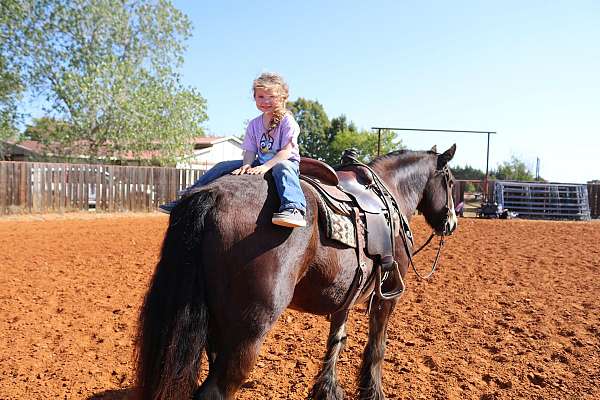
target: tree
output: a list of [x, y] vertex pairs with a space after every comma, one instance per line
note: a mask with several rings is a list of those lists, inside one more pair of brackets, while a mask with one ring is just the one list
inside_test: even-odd
[[304, 156], [326, 161], [329, 157], [330, 135], [330, 122], [322, 105], [317, 101], [308, 100], [303, 98], [298, 98], [296, 101], [288, 103], [287, 108], [291, 111], [299, 125], [301, 130], [300, 136], [298, 140], [299, 143], [300, 153]]
[[15, 138], [17, 133], [16, 125], [20, 121], [22, 116], [18, 111], [18, 101], [24, 88], [21, 76], [21, 69], [17, 58], [13, 57], [16, 51], [15, 42], [13, 38], [20, 27], [19, 23], [23, 18], [23, 11], [19, 1], [13, 0], [3, 0], [0, 4], [0, 160], [3, 152], [2, 141]]
[[70, 134], [64, 131], [72, 130], [67, 122], [57, 119], [49, 117], [34, 118], [32, 123], [27, 126], [21, 137], [24, 139], [37, 141], [43, 144], [47, 144], [55, 142], [61, 137]]
[[[18, 76], [13, 72], [8, 70], [4, 57], [0, 53], [0, 142], [14, 138], [17, 133], [16, 125], [20, 118], [17, 108], [17, 102], [20, 97], [22, 86]], [[1, 142], [0, 144], [0, 156], [2, 153]]]
[[465, 180], [483, 180], [485, 176], [484, 172], [478, 169], [472, 167], [468, 165], [463, 166], [465, 167], [456, 166], [451, 168], [453, 174], [456, 179]]
[[[377, 157], [378, 144], [379, 136], [377, 132], [367, 131], [359, 131], [350, 129], [346, 129], [336, 135], [332, 143], [332, 153], [338, 154], [338, 160], [343, 151], [348, 148], [355, 148], [358, 153], [359, 159], [364, 162], [368, 162]], [[403, 147], [400, 141], [396, 142], [396, 136], [393, 131], [386, 130], [381, 132], [381, 141], [380, 154], [383, 155]]]
[[166, 0], [22, 0], [21, 4], [26, 13], [17, 40], [19, 53], [14, 55], [21, 58], [29, 82], [34, 93], [45, 95], [48, 102], [47, 117], [62, 119], [72, 128], [55, 137], [65, 150], [86, 152], [91, 158], [118, 157], [128, 151], [137, 156], [145, 150], [160, 148], [161, 162], [170, 162], [192, 149], [190, 144], [193, 138], [204, 134], [201, 125], [207, 118], [205, 101], [195, 89], [183, 87], [176, 69], [182, 64], [183, 43], [190, 35], [191, 27], [189, 19]]
[[502, 180], [532, 181], [536, 179], [534, 177], [524, 162], [520, 160], [516, 157], [512, 156], [510, 161], [504, 162], [499, 165], [497, 170], [493, 174], [497, 179]]
[[[322, 105], [317, 101], [300, 98], [298, 100], [288, 103], [288, 108], [293, 114], [301, 129], [299, 141], [300, 152], [304, 156], [321, 160], [332, 165], [338, 164], [343, 151], [348, 148], [356, 148], [362, 161], [369, 161], [375, 158], [377, 154], [377, 143], [378, 137], [377, 133], [366, 131], [359, 131], [353, 122], [349, 121], [345, 115], [333, 118], [330, 122]], [[390, 131], [383, 131], [381, 139], [381, 154], [385, 154], [394, 150], [401, 148], [400, 142], [396, 142], [396, 135]]]

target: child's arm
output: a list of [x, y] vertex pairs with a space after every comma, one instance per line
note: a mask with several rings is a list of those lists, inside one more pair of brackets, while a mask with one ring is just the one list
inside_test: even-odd
[[251, 151], [245, 150], [243, 154], [243, 163], [242, 167], [239, 168], [230, 173], [234, 175], [239, 175], [247, 173], [248, 170], [251, 169], [251, 165], [254, 161], [256, 157], [256, 153]]
[[264, 164], [246, 170], [246, 174], [263, 174], [270, 170], [274, 166], [281, 161], [289, 159], [292, 154], [292, 143], [291, 141], [276, 153], [273, 158], [269, 160]]

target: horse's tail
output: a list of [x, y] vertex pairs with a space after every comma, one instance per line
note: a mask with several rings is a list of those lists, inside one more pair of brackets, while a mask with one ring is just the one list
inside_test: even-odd
[[139, 398], [145, 400], [181, 399], [190, 398], [196, 387], [201, 365], [201, 355], [206, 345], [208, 324], [208, 311], [205, 298], [205, 286], [201, 261], [201, 244], [204, 226], [216, 202], [216, 194], [211, 191], [201, 191], [182, 200], [171, 214], [169, 226], [164, 239], [161, 254], [140, 312], [136, 349], [137, 367], [137, 387]]

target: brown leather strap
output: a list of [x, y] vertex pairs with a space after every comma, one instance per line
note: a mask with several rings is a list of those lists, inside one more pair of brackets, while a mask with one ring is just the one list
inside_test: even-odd
[[355, 221], [356, 231], [356, 241], [357, 243], [356, 250], [358, 266], [356, 269], [355, 276], [347, 294], [345, 301], [336, 311], [345, 310], [349, 310], [354, 304], [366, 286], [365, 283], [369, 283], [373, 280], [368, 275], [368, 279], [364, 279], [368, 274], [367, 265], [364, 257], [365, 245], [365, 238], [364, 225], [361, 220], [360, 211], [357, 207], [352, 207], [352, 213]]

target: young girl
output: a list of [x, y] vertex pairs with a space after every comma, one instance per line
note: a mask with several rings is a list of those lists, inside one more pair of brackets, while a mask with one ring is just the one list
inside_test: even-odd
[[[272, 220], [273, 224], [289, 227], [300, 227], [306, 225], [305, 219], [306, 201], [299, 182], [299, 163], [300, 159], [297, 141], [300, 129], [292, 114], [285, 107], [289, 95], [288, 86], [280, 75], [273, 73], [262, 73], [253, 83], [253, 94], [256, 106], [263, 113], [249, 122], [242, 146], [244, 151], [243, 160], [221, 161], [199, 178], [197, 182], [185, 191], [205, 185], [224, 175], [229, 174], [237, 175], [248, 174], [252, 175], [263, 174], [271, 170], [281, 203], [279, 211], [273, 214]], [[168, 213], [176, 206], [177, 200], [159, 207], [161, 211]]]

